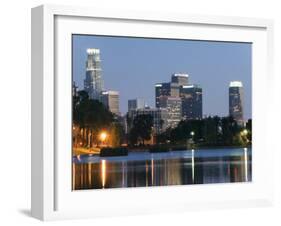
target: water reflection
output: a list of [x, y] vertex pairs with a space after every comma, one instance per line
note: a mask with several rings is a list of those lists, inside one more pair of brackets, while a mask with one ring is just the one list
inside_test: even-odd
[[247, 154], [248, 150], [247, 148], [244, 148], [244, 162], [245, 170], [244, 168], [245, 172], [245, 181], [248, 182], [248, 152]]
[[190, 150], [192, 151], [192, 181], [194, 184], [194, 165], [195, 167], [194, 162], [194, 149]]
[[251, 181], [251, 149], [224, 149], [177, 151], [179, 152], [154, 154], [146, 153], [130, 153], [128, 157], [119, 157], [101, 158], [97, 156], [79, 156], [79, 158], [74, 159], [72, 168], [73, 172], [72, 180], [74, 190], [85, 189], [119, 188], [122, 187], [137, 187], [158, 186], [173, 185], [196, 184], [218, 183], [245, 182]]
[[102, 160], [101, 163], [101, 170], [102, 184], [102, 188], [106, 187], [105, 186], [106, 176], [106, 160]]

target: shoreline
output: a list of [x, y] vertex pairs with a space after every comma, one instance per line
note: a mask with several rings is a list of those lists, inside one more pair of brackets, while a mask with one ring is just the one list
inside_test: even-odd
[[[170, 147], [174, 149], [168, 151], [168, 152], [179, 151], [186, 151], [194, 149], [194, 150], [198, 150], [207, 149], [207, 150], [212, 149], [223, 149], [227, 148], [227, 149], [246, 148], [252, 148], [251, 144], [247, 146], [199, 146], [192, 148], [185, 148], [185, 150], [183, 146], [177, 148], [175, 147]], [[75, 157], [79, 155], [95, 155], [99, 156], [101, 148], [73, 148], [72, 151], [72, 157]], [[128, 152], [134, 153], [143, 152], [151, 152], [148, 150], [154, 146], [146, 146], [148, 147], [132, 148], [128, 148]], [[159, 153], [165, 153], [163, 152], [156, 152]]]

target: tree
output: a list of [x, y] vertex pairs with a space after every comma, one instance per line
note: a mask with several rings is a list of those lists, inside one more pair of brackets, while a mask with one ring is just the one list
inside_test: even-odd
[[125, 133], [124, 130], [123, 126], [118, 122], [113, 122], [115, 123], [112, 123], [109, 129], [109, 131], [110, 143], [109, 141], [110, 146], [115, 147], [121, 146], [120, 145], [121, 143], [124, 138]]
[[218, 144], [219, 138], [219, 128], [221, 120], [218, 116], [214, 116], [216, 117], [209, 117], [205, 118], [203, 122], [204, 124], [204, 139], [206, 143], [207, 144], [214, 145]]
[[222, 118], [222, 141], [223, 141], [225, 145], [235, 145], [240, 143], [240, 138], [237, 136], [241, 136], [239, 134], [239, 127], [237, 123], [233, 118], [234, 117], [228, 116], [230, 117], [226, 117]]
[[89, 99], [88, 93], [84, 90], [78, 92], [78, 95], [73, 97], [73, 122], [75, 125], [79, 125], [82, 135], [82, 146], [92, 147], [93, 142], [97, 142], [98, 136], [98, 132], [103, 129], [109, 127], [114, 120], [113, 114], [100, 102], [97, 100]]
[[142, 144], [144, 145], [145, 140], [149, 140], [151, 138], [153, 123], [153, 117], [150, 115], [138, 115], [134, 118], [133, 123], [133, 124], [129, 137], [130, 141], [132, 144], [136, 144], [138, 140], [141, 140]]
[[171, 128], [170, 137], [172, 143], [180, 143], [185, 144], [187, 139], [191, 138], [190, 135], [192, 131], [194, 134], [193, 138], [196, 142], [197, 141], [202, 138], [203, 134], [203, 121], [201, 120], [184, 120], [186, 121], [181, 121], [176, 128], [172, 129]]
[[252, 141], [252, 119], [249, 119], [246, 124], [246, 128], [248, 132], [247, 134], [247, 138], [250, 144]]

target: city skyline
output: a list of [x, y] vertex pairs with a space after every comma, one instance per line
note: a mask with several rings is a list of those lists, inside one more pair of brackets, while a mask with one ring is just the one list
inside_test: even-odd
[[[160, 82], [164, 82], [175, 73], [184, 73], [189, 74], [189, 80], [193, 84], [200, 84], [204, 90], [203, 95], [203, 115], [213, 115], [224, 116], [228, 115], [228, 88], [229, 82], [240, 79], [247, 89], [245, 87], [245, 120], [251, 117], [251, 73], [251, 68], [250, 64], [251, 60], [251, 45], [244, 43], [227, 43], [203, 41], [170, 40], [154, 39], [132, 38], [109, 37], [97, 36], [75, 36], [73, 38], [73, 78], [79, 89], [83, 89], [83, 81], [85, 77], [86, 71], [85, 63], [87, 59], [87, 48], [93, 48], [100, 49], [100, 53], [102, 73], [102, 77], [104, 81], [104, 90], [115, 90], [120, 92], [120, 110], [124, 115], [128, 110], [128, 99], [143, 98], [150, 107], [155, 107], [155, 101], [154, 85]], [[211, 64], [213, 59], [209, 57], [202, 61], [202, 66], [197, 61], [199, 76], [189, 70], [187, 65], [179, 65], [177, 61], [180, 61], [182, 54], [187, 49], [192, 50], [191, 55], [195, 55], [195, 49], [202, 53], [203, 52], [210, 54], [216, 49], [220, 49], [220, 52], [236, 53], [238, 61], [245, 57], [242, 53], [248, 52], [248, 62], [244, 62], [237, 63], [232, 55], [226, 65], [230, 64], [229, 71], [240, 68], [244, 76], [241, 80], [241, 72], [239, 76], [222, 76], [220, 82], [218, 82], [218, 76], [203, 76], [199, 72], [201, 67], [206, 67], [211, 71], [217, 64]], [[171, 44], [175, 47], [181, 44], [184, 50], [178, 50], [178, 55], [172, 60], [168, 66], [163, 63], [158, 64], [160, 59], [166, 59], [161, 55], [157, 54], [151, 43], [163, 42], [158, 48], [158, 52], [162, 52], [165, 43], [167, 53], [172, 53]], [[123, 46], [130, 46], [131, 43], [136, 49], [136, 51], [143, 47], [147, 50], [147, 55], [149, 59], [151, 54], [158, 57], [148, 65], [141, 62], [139, 58], [146, 60], [141, 53], [130, 57], [130, 53], [134, 52], [127, 48], [123, 48], [121, 52], [116, 50]], [[129, 82], [132, 78], [137, 81], [140, 77], [138, 75], [139, 71], [133, 72], [128, 76], [128, 74], [121, 76], [120, 70], [129, 69], [132, 62], [135, 63], [139, 60], [139, 64], [134, 67], [139, 67], [143, 66], [143, 78], [141, 82], [136, 85]], [[151, 76], [149, 80], [145, 79], [147, 75], [144, 72], [150, 67], [149, 72], [156, 71], [155, 76]], [[161, 71], [166, 69], [171, 70], [174, 66], [175, 70], [171, 74], [167, 73], [162, 75]], [[112, 65], [116, 70], [116, 77], [110, 69], [110, 65], [116, 58], [116, 62]], [[217, 67], [217, 74], [221, 74], [224, 67]], [[106, 55], [111, 46], [111, 59]], [[121, 64], [116, 64], [121, 60], [118, 58], [128, 59]], [[212, 88], [211, 79], [219, 88]], [[185, 71], [175, 69], [187, 67]], [[215, 98], [217, 96], [217, 100], [211, 103], [209, 101]], [[104, 47], [103, 44], [111, 44]], [[126, 41], [131, 42], [125, 45]], [[224, 95], [217, 95], [224, 92]], [[171, 56], [167, 54], [169, 60]], [[194, 49], [193, 43], [197, 48]], [[227, 81], [226, 77], [231, 80]], [[221, 85], [226, 82], [225, 86]], [[84, 63], [80, 62], [84, 59]], [[249, 63], [247, 68], [246, 63]]]

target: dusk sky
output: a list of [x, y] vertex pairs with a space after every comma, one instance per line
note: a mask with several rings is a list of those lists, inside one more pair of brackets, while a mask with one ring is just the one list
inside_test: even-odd
[[252, 110], [251, 64], [252, 52], [251, 44], [247, 43], [214, 42], [206, 41], [177, 40], [112, 37], [101, 36], [73, 35], [73, 78], [79, 89], [83, 89], [83, 81], [85, 77], [86, 48], [98, 48], [101, 52], [101, 59], [102, 73], [105, 89], [119, 91], [120, 97], [120, 110], [123, 114], [127, 112], [128, 99], [133, 99], [138, 97], [143, 98], [149, 106], [155, 107], [155, 91], [154, 87], [155, 83], [170, 81], [172, 73], [185, 73], [189, 74], [189, 81], [193, 84], [199, 84], [203, 90], [203, 115], [209, 115], [228, 116], [228, 89], [230, 81], [237, 80], [242, 81], [244, 89], [244, 115], [245, 119], [251, 118]]

